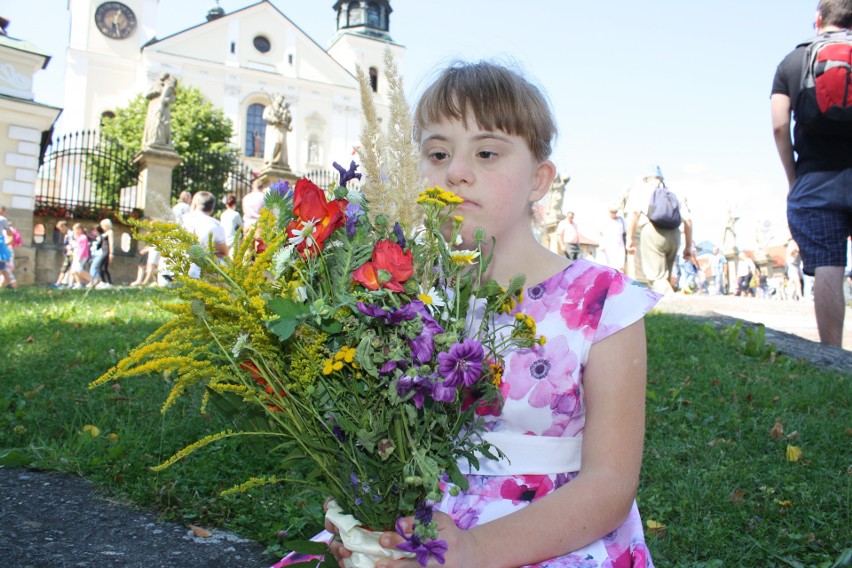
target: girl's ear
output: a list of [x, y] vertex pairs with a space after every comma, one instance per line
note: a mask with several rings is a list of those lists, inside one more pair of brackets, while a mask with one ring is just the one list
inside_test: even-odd
[[547, 194], [556, 175], [556, 168], [552, 161], [548, 160], [544, 160], [538, 164], [536, 171], [533, 190], [530, 195], [530, 201], [535, 202], [541, 199]]

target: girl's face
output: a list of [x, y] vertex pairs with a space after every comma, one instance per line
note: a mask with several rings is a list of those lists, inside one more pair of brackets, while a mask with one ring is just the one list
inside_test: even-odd
[[529, 205], [543, 197], [549, 188], [554, 172], [553, 163], [537, 161], [523, 138], [498, 131], [485, 131], [474, 125], [465, 126], [460, 120], [445, 120], [439, 123], [426, 125], [421, 131], [420, 150], [421, 171], [431, 186], [437, 186], [451, 191], [466, 200], [455, 209], [455, 214], [464, 218], [461, 232], [464, 242], [460, 248], [473, 248], [472, 232], [479, 226], [485, 230], [487, 243], [494, 237], [500, 243], [511, 243], [513, 239], [529, 233], [530, 226]]

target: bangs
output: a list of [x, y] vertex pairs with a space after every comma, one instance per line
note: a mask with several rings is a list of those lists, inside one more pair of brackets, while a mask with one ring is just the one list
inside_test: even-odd
[[556, 131], [555, 125], [549, 106], [539, 90], [515, 73], [504, 68], [484, 62], [474, 64], [455, 65], [445, 70], [439, 78], [424, 93], [415, 111], [416, 137], [426, 125], [448, 119], [461, 120], [466, 127], [470, 127], [469, 120], [475, 120], [475, 126], [487, 131], [499, 131], [524, 138], [537, 160], [546, 160], [550, 155]]

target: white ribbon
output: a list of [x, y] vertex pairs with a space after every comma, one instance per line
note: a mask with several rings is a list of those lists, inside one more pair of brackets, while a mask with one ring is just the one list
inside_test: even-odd
[[472, 475], [489, 475], [498, 476], [539, 474], [543, 475], [576, 472], [580, 470], [582, 449], [582, 436], [570, 437], [536, 436], [502, 432], [486, 432], [481, 435], [482, 439], [502, 451], [505, 457], [498, 460], [492, 460], [477, 453], [476, 457], [480, 461], [478, 470], [464, 458], [456, 463], [462, 473]]
[[407, 558], [414, 558], [415, 554], [394, 549], [383, 548], [378, 542], [382, 532], [368, 530], [362, 527], [360, 522], [351, 515], [343, 513], [342, 509], [332, 500], [328, 505], [326, 517], [338, 530], [344, 546], [353, 554], [348, 558], [344, 559], [344, 567], [349, 568], [374, 568], [377, 560], [381, 558], [390, 558], [394, 559]]

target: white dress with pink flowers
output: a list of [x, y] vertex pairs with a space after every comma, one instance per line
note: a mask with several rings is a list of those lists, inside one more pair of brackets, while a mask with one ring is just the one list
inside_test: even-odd
[[[532, 317], [536, 321], [537, 333], [546, 337], [545, 345], [515, 350], [506, 355], [502, 389], [504, 404], [498, 415], [483, 413], [490, 433], [485, 436], [508, 455], [510, 461], [484, 463], [489, 468], [468, 476], [470, 486], [467, 491], [455, 497], [448, 495], [438, 508], [451, 515], [460, 528], [467, 529], [511, 513], [571, 482], [579, 471], [581, 437], [584, 429], [586, 408], [583, 393], [583, 371], [592, 344], [640, 320], [658, 301], [659, 295], [614, 270], [583, 260], [577, 260], [562, 272], [524, 291], [524, 298], [516, 310]], [[571, 554], [533, 565], [540, 568], [647, 567], [653, 566], [644, 538], [639, 512], [634, 502], [628, 517], [620, 527], [596, 542]], [[575, 521], [566, 517], [565, 524]]]

